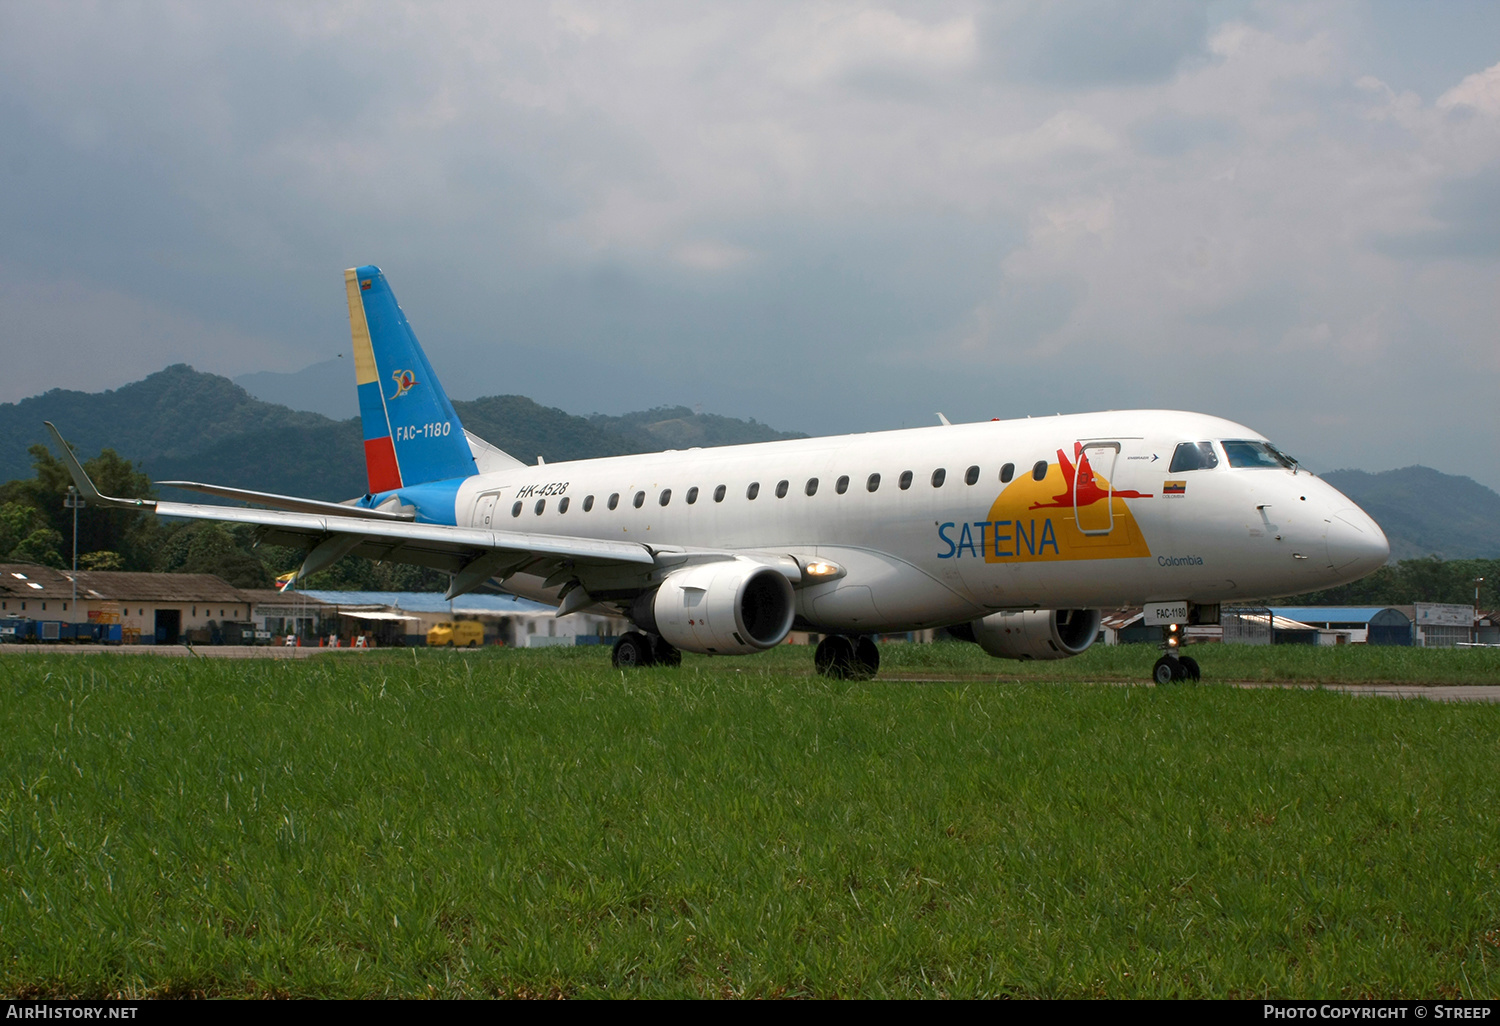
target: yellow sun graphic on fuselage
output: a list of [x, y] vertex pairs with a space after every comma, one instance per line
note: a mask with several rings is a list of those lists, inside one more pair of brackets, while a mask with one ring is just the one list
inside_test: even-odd
[[1042, 481], [1029, 473], [1007, 485], [991, 506], [986, 522], [940, 524], [939, 540], [949, 548], [939, 554], [939, 558], [983, 558], [986, 563], [1000, 563], [1148, 557], [1152, 554], [1125, 500], [1150, 499], [1153, 495], [1133, 491], [1113, 492], [1105, 479], [1095, 474], [1081, 445], [1075, 445], [1075, 462], [1059, 449], [1057, 463], [1050, 463]]

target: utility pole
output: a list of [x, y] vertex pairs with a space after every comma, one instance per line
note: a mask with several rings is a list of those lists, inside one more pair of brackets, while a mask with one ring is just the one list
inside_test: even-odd
[[73, 572], [72, 585], [72, 608], [76, 617], [77, 603], [77, 595], [76, 576], [78, 568], [78, 538], [78, 510], [86, 505], [75, 486], [69, 485], [65, 499], [65, 508], [73, 510], [72, 567]]
[[1478, 629], [1479, 613], [1480, 586], [1486, 578], [1480, 577], [1474, 578], [1475, 590], [1474, 614], [1475, 622], [1472, 640], [1477, 644], [1479, 639], [1479, 631]]

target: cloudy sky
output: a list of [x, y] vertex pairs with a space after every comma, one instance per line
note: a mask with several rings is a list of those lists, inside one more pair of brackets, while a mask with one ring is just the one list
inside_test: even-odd
[[180, 360], [219, 374], [297, 370], [348, 350], [341, 269], [362, 262], [382, 265], [448, 390], [458, 398], [514, 392], [582, 414], [680, 403], [817, 434], [952, 421], [1129, 407], [1169, 407], [1223, 414], [1264, 432], [1316, 468], [1387, 469], [1418, 462], [1500, 485], [1500, 3], [1187, 2], [1059, 3], [783, 4], [0, 4], [0, 402], [55, 388], [110, 389]]

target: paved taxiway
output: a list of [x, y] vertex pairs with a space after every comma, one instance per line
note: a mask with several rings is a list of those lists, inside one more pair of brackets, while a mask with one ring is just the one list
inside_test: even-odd
[[[327, 654], [353, 656], [392, 649], [369, 649], [267, 646], [208, 646], [189, 649], [184, 646], [124, 646], [103, 648], [87, 645], [11, 645], [0, 646], [0, 653], [59, 654], [108, 654], [213, 658], [218, 659], [295, 659]], [[1227, 685], [1243, 688], [1292, 688], [1321, 689], [1355, 694], [1451, 702], [1458, 701], [1500, 703], [1500, 685], [1430, 685], [1387, 683], [1356, 684], [1336, 683], [1227, 681]], [[974, 683], [973, 679], [958, 680], [936, 677], [911, 677], [896, 675], [880, 679], [886, 683]], [[1168, 687], [1192, 686], [1175, 684]]]

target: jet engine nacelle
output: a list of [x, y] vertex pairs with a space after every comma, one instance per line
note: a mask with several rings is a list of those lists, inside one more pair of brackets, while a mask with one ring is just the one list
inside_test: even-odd
[[795, 613], [793, 589], [785, 576], [771, 567], [745, 560], [731, 560], [688, 568], [669, 575], [655, 592], [640, 596], [631, 611], [637, 625], [657, 633], [676, 648], [703, 654], [749, 654], [768, 649], [782, 642], [790, 631]]
[[995, 657], [1019, 660], [1051, 660], [1067, 658], [1081, 654], [1094, 642], [1100, 628], [1101, 612], [1095, 609], [1069, 610], [1035, 610], [1016, 612], [998, 612], [970, 623], [974, 639], [987, 653]]

